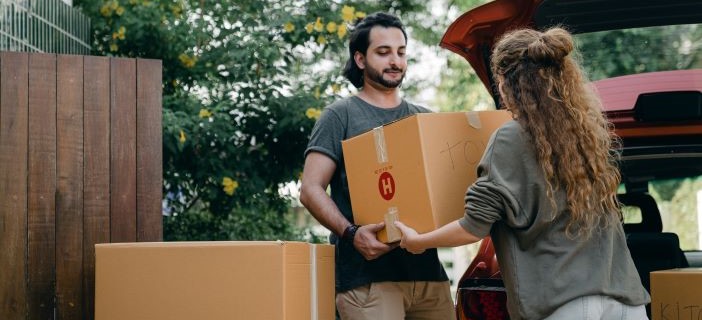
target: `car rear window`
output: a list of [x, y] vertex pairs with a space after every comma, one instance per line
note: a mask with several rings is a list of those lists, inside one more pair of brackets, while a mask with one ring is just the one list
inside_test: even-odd
[[702, 68], [702, 24], [687, 24], [685, 25], [677, 25], [605, 31], [581, 34], [576, 36], [578, 47], [581, 53], [582, 63], [591, 81], [632, 74], [672, 70], [684, 70]]

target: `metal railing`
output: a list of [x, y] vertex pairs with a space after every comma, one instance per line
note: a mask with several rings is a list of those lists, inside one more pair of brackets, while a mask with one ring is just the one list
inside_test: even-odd
[[77, 10], [60, 0], [0, 0], [0, 51], [44, 52], [62, 54], [78, 54], [85, 55], [90, 53], [90, 19]]

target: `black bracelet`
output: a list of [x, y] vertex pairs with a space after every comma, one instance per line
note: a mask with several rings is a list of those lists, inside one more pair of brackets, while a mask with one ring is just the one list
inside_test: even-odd
[[342, 235], [342, 239], [349, 242], [349, 243], [353, 243], [353, 240], [357, 231], [359, 227], [359, 226], [355, 224], [350, 224], [344, 231]]

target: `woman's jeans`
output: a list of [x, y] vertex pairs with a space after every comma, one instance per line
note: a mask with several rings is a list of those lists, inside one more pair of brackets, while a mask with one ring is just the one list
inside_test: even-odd
[[561, 306], [553, 313], [544, 320], [631, 320], [639, 320], [648, 319], [644, 305], [632, 306], [624, 304], [610, 297], [597, 295], [581, 297], [573, 300]]

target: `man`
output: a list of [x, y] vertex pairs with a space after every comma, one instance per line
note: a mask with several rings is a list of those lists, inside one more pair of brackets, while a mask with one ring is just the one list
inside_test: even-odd
[[[399, 89], [407, 69], [406, 46], [407, 38], [403, 25], [397, 17], [384, 13], [377, 13], [368, 16], [356, 24], [350, 35], [349, 58], [344, 69], [344, 75], [359, 91], [357, 95], [335, 102], [327, 107], [313, 129], [307, 149], [301, 191], [301, 201], [316, 219], [332, 232], [331, 243], [336, 244], [336, 300], [337, 310], [341, 318], [354, 320], [453, 319], [455, 315], [447, 276], [438, 259], [436, 249], [428, 250], [422, 255], [413, 255], [394, 244], [385, 244], [377, 240], [376, 233], [384, 228], [383, 223], [358, 226], [354, 224], [341, 145], [341, 141], [411, 114], [430, 111], [422, 107], [411, 104], [399, 97]], [[331, 198], [325, 191], [331, 185]]]

